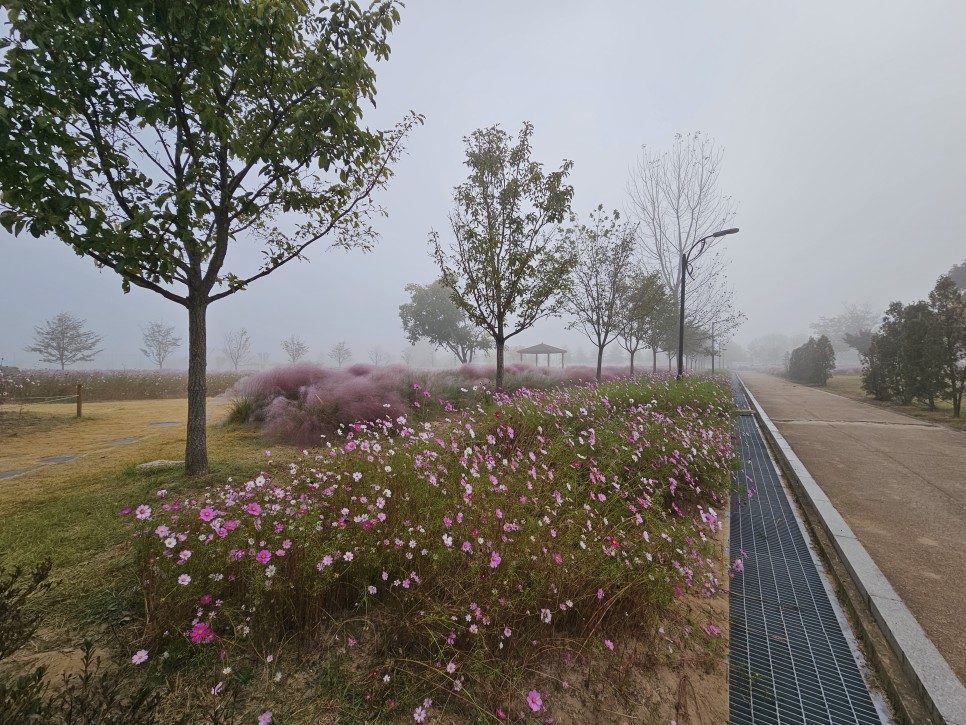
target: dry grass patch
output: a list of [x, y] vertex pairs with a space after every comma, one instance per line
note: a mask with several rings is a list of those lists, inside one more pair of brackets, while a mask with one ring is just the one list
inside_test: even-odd
[[938, 401], [936, 410], [930, 410], [926, 405], [917, 403], [910, 405], [905, 405], [892, 401], [880, 401], [863, 391], [861, 375], [834, 375], [829, 379], [825, 389], [830, 392], [852, 400], [865, 403], [897, 413], [905, 415], [924, 421], [944, 426], [956, 430], [966, 431], [966, 418], [952, 418], [952, 405], [946, 401]]

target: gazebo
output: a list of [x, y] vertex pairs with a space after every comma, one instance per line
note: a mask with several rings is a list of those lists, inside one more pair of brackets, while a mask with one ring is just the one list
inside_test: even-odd
[[550, 367], [550, 355], [555, 354], [560, 354], [561, 358], [561, 368], [564, 368], [564, 356], [567, 351], [544, 343], [539, 344], [531, 347], [520, 349], [517, 351], [520, 355], [521, 363], [523, 360], [523, 356], [531, 354], [535, 355], [535, 365], [538, 365], [539, 355], [543, 354], [547, 354], [547, 366]]

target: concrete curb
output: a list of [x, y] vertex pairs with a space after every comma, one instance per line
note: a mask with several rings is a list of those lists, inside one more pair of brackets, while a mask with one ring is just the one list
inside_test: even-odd
[[966, 688], [959, 680], [847, 524], [799, 459], [739, 376], [740, 381], [777, 459], [799, 494], [814, 512], [863, 598], [865, 607], [871, 612], [905, 671], [936, 721], [945, 725], [966, 725]]

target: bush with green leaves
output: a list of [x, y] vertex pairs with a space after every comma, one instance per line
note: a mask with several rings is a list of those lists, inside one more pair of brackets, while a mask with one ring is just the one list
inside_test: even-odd
[[811, 385], [824, 386], [835, 367], [835, 352], [827, 336], [823, 335], [817, 339], [810, 337], [806, 343], [792, 351], [788, 365], [788, 377], [793, 381]]

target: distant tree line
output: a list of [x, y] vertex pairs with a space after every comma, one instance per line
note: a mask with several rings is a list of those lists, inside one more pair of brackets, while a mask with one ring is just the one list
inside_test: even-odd
[[[939, 278], [927, 301], [919, 301], [906, 305], [900, 302], [890, 304], [879, 329], [871, 335], [868, 347], [863, 357], [862, 384], [865, 390], [879, 400], [893, 400], [905, 404], [921, 402], [934, 410], [938, 399], [951, 401], [954, 417], [959, 418], [966, 380], [966, 294], [950, 273]], [[962, 264], [950, 271], [966, 271]]]

